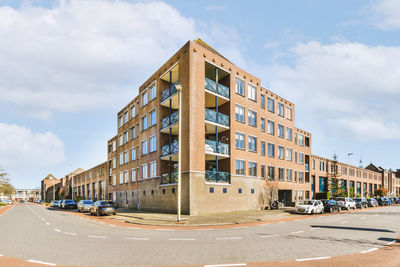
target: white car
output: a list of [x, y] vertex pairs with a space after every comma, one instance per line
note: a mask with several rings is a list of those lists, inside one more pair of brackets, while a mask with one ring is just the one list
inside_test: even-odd
[[323, 203], [319, 200], [306, 200], [302, 202], [296, 207], [296, 213], [305, 214], [311, 214], [311, 215], [315, 213], [324, 213], [324, 208]]
[[340, 207], [343, 209], [345, 209], [350, 210], [351, 208], [355, 210], [356, 208], [356, 204], [354, 200], [348, 197], [337, 197], [335, 199]]

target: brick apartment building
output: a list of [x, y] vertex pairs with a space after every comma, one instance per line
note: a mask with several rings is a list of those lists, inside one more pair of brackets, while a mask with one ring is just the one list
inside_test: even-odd
[[108, 169], [108, 165], [106, 161], [90, 169], [81, 172], [73, 177], [73, 194], [74, 198], [79, 196], [85, 199], [90, 199], [95, 201], [108, 199], [107, 197]]

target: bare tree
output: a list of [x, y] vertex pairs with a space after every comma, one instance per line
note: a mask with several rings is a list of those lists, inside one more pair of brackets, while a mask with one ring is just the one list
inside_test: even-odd
[[272, 204], [273, 204], [275, 200], [278, 200], [278, 189], [280, 181], [279, 180], [275, 178], [276, 179], [268, 179], [264, 180], [263, 188], [264, 194], [263, 193], [265, 202], [264, 203], [269, 206], [270, 210], [272, 208]]
[[15, 191], [14, 187], [10, 184], [10, 178], [9, 180], [8, 175], [2, 168], [0, 171], [0, 194], [8, 196], [8, 195], [12, 195]]

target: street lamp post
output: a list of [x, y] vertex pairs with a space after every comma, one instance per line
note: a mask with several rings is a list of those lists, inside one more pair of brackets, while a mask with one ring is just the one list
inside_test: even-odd
[[178, 92], [178, 99], [179, 97], [178, 106], [178, 113], [179, 111], [178, 118], [179, 118], [178, 123], [179, 124], [178, 129], [178, 170], [177, 185], [178, 189], [177, 198], [177, 221], [180, 222], [181, 220], [181, 182], [182, 184], [181, 175], [181, 146], [182, 148], [181, 137], [182, 120], [181, 113], [181, 97], [182, 85], [178, 84], [175, 86]]
[[347, 189], [347, 197], [351, 196], [350, 195], [349, 192], [350, 194], [350, 168], [349, 159], [352, 154], [353, 156], [353, 153], [349, 153], [347, 154], [348, 158], [348, 167], [347, 174], [348, 178]]

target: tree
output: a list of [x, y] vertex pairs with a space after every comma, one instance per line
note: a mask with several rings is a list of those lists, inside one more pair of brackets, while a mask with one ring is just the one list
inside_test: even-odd
[[379, 197], [383, 197], [387, 195], [388, 193], [388, 189], [387, 189], [383, 187], [382, 188], [378, 188], [380, 189], [375, 190], [375, 194], [374, 195]]
[[278, 200], [278, 192], [279, 180], [277, 179], [269, 179], [267, 178], [264, 182], [263, 189], [264, 187], [264, 198], [265, 202], [269, 207], [271, 210], [273, 202], [276, 200]]
[[340, 197], [347, 194], [346, 190], [343, 189], [339, 182], [340, 180], [340, 176], [338, 172], [338, 166], [337, 155], [335, 154], [333, 159], [330, 165], [330, 171], [328, 167], [328, 169], [329, 185], [331, 193], [331, 197], [333, 198]]
[[13, 186], [11, 185], [10, 180], [8, 177], [8, 175], [5, 171], [1, 169], [0, 172], [0, 195], [4, 195], [8, 196], [14, 194], [15, 190]]

